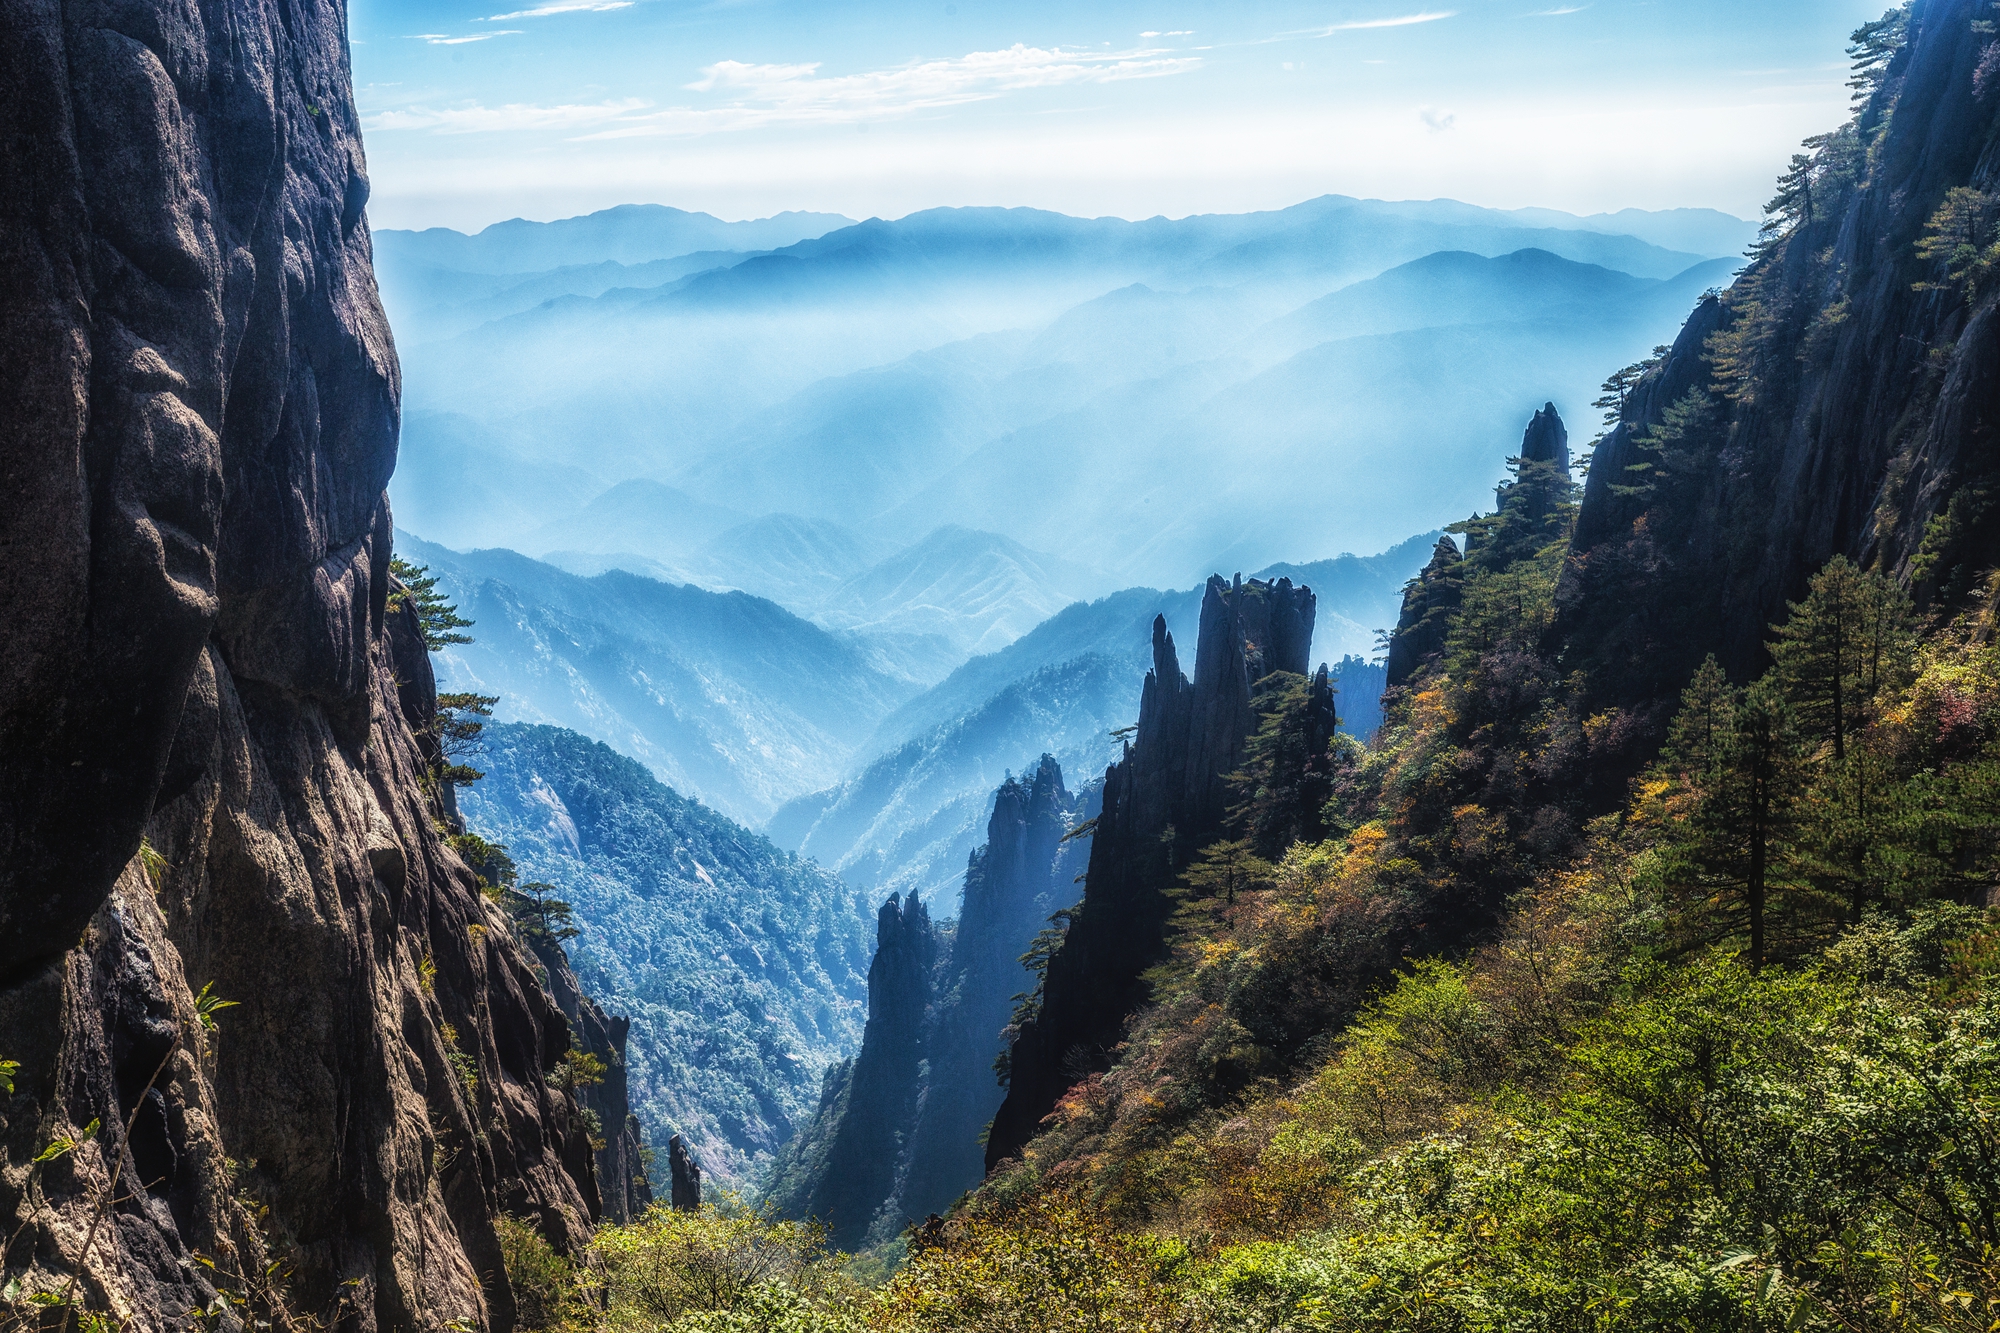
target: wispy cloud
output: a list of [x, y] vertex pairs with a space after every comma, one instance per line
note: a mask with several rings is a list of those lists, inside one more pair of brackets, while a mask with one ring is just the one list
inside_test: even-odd
[[492, 30], [471, 35], [455, 36], [444, 34], [410, 34], [408, 39], [425, 41], [427, 44], [445, 46], [465, 44], [487, 40], [508, 35], [520, 35], [521, 30]]
[[1093, 52], [1017, 45], [1001, 50], [970, 53], [961, 57], [913, 62], [881, 71], [821, 77], [818, 64], [756, 64], [727, 60], [702, 68], [702, 78], [687, 86], [690, 91], [720, 94], [730, 99], [722, 108], [668, 108], [589, 137], [598, 138], [695, 133], [787, 123], [848, 123], [889, 118], [913, 112], [993, 99], [1011, 92], [1169, 76], [1189, 72], [1203, 64], [1200, 58], [1147, 49], [1119, 52]]
[[495, 107], [468, 104], [439, 108], [420, 106], [380, 111], [364, 118], [364, 128], [369, 132], [404, 130], [425, 130], [446, 134], [538, 130], [585, 130], [640, 112], [653, 105], [638, 98], [600, 103], [545, 106], [529, 104], [511, 104]]
[[1459, 11], [1424, 11], [1414, 14], [1383, 18], [1347, 21], [1313, 28], [1288, 31], [1261, 39], [1249, 44], [1267, 44], [1277, 42], [1328, 37], [1341, 32], [1398, 28], [1446, 20], [1457, 16]]
[[1421, 107], [1418, 112], [1419, 119], [1433, 132], [1441, 133], [1454, 128], [1456, 120], [1455, 113], [1429, 107]]
[[1307, 31], [1330, 34], [1334, 32], [1402, 27], [1433, 22], [1456, 17], [1459, 11], [1427, 11], [1409, 15], [1375, 19], [1346, 21]]
[[1153, 39], [1163, 37], [1178, 37], [1195, 35], [1195, 30], [1176, 30], [1167, 32], [1155, 31], [1148, 31], [1138, 34], [1143, 39]]
[[475, 19], [476, 22], [492, 22], [536, 18], [568, 13], [587, 12], [603, 12], [633, 7], [635, 0], [562, 0], [562, 2]]
[[1582, 12], [1592, 6], [1586, 4], [1584, 5], [1567, 6], [1532, 12], [1521, 17], [1549, 17], [1564, 16]]
[[414, 106], [380, 112], [363, 121], [367, 131], [426, 131], [449, 134], [526, 130], [564, 130], [578, 140], [693, 135], [785, 125], [861, 123], [992, 99], [1026, 90], [1101, 84], [1182, 74], [1202, 66], [1202, 58], [1147, 48], [1116, 53], [1018, 46], [849, 75], [821, 76], [819, 63], [763, 64], [724, 60], [705, 67], [686, 90], [720, 97], [722, 105], [658, 107], [637, 99], [589, 104], [481, 106], [470, 102], [447, 107]]

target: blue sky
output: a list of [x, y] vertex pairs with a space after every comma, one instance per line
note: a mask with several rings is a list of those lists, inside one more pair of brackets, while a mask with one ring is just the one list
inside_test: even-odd
[[1360, 3], [1007, 3], [1000, 0], [805, 3], [767, 0], [352, 0], [352, 53], [370, 160], [374, 225], [477, 227], [510, 217], [556, 218], [624, 202], [660, 202], [739, 219], [794, 208], [891, 217], [937, 205], [1030, 205], [1086, 215], [1152, 216], [1279, 207], [1325, 193], [1593, 211], [1703, 205], [1755, 217], [1779, 168], [1802, 137], [1836, 125], [1846, 114], [1845, 34], [1884, 8], [1885, 0], [1383, 0]]

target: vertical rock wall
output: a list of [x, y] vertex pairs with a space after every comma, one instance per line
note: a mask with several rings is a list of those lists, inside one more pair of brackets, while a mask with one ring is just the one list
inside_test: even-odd
[[1070, 906], [1082, 893], [1077, 878], [1089, 846], [1083, 839], [1063, 841], [1069, 830], [1097, 813], [1095, 791], [1072, 797], [1055, 760], [1047, 755], [1026, 779], [1011, 779], [997, 791], [985, 845], [971, 856], [959, 918], [927, 1041], [927, 1073], [896, 1195], [896, 1222], [943, 1211], [984, 1177], [983, 1132], [998, 1110], [1003, 1095], [993, 1066], [1015, 1006], [1014, 996], [1030, 983], [1020, 960], [1055, 910]]
[[[150, 1329], [179, 1328], [221, 1290], [283, 1328], [308, 1317], [353, 1330], [511, 1326], [514, 1311], [493, 1228], [502, 1209], [535, 1220], [559, 1247], [579, 1241], [597, 1207], [589, 1147], [573, 1101], [542, 1078], [568, 1044], [567, 1026], [464, 866], [441, 843], [418, 735], [435, 704], [414, 617], [390, 610], [388, 479], [396, 458], [398, 369], [371, 272], [363, 159], [339, 3], [311, 0], [21, 0], [0, 12], [0, 333], [0, 486], [0, 624], [0, 1058], [20, 1064], [0, 1113], [0, 1215], [6, 1276]], [[39, 1165], [32, 1159], [66, 1137], [81, 1144]]]
[[1128, 1018], [1147, 997], [1142, 974], [1164, 956], [1164, 928], [1172, 905], [1165, 892], [1190, 856], [1220, 835], [1229, 803], [1227, 777], [1241, 765], [1246, 740], [1257, 723], [1251, 685], [1275, 671], [1307, 675], [1316, 603], [1309, 587], [1213, 577], [1204, 593], [1194, 682], [1184, 676], [1163, 617], [1153, 624], [1154, 668], [1145, 681], [1137, 730], [1123, 760], [1106, 773], [1102, 811], [1092, 838], [1082, 909], [1047, 969], [1040, 1014], [1023, 1027], [1010, 1052], [1010, 1088], [993, 1123], [985, 1153], [988, 1168], [1020, 1152], [1066, 1090], [1092, 1070], [1106, 1068]]
[[1894, 572], [1924, 607], [1950, 615], [1992, 595], [1985, 581], [2000, 555], [2000, 283], [1952, 278], [1949, 256], [1923, 257], [1926, 230], [1955, 193], [1990, 245], [2000, 206], [2000, 42], [1988, 0], [1917, 0], [1908, 11], [1908, 34], [1850, 127], [1830, 138], [1847, 160], [1822, 156], [1811, 214], [1792, 219], [1727, 291], [1700, 304], [1667, 354], [1627, 395], [1618, 424], [1596, 449], [1559, 595], [1554, 649], [1593, 678], [1592, 706], [1661, 709], [1710, 651], [1739, 679], [1764, 669], [1768, 628], [1835, 553]]

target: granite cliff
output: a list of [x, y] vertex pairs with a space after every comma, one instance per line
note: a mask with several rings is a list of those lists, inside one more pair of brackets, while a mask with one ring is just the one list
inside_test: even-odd
[[822, 1221], [832, 1244], [848, 1251], [859, 1247], [893, 1187], [901, 1142], [914, 1113], [921, 1084], [924, 1027], [938, 954], [936, 934], [922, 901], [893, 894], [879, 909], [876, 952], [868, 973], [868, 1016], [858, 1054], [827, 1069], [816, 1114], [776, 1163], [767, 1196], [783, 1215]]
[[2000, 550], [2000, 509], [1993, 504], [2000, 430], [2000, 319], [1993, 231], [2000, 207], [2000, 55], [1987, 5], [1970, 0], [1918, 0], [1858, 34], [1860, 105], [1850, 124], [1810, 141], [1787, 173], [1754, 261], [1728, 289], [1701, 302], [1669, 350], [1635, 368], [1614, 427], [1596, 450], [1561, 588], [1553, 646], [1569, 664], [1591, 670], [1596, 705], [1650, 710], [1712, 650], [1737, 679], [1766, 666], [1765, 631], [1803, 591], [1809, 574], [1837, 554], [1892, 571], [1925, 607], [1950, 613], [1991, 591], [1981, 581]]
[[911, 1223], [944, 1210], [984, 1178], [983, 1135], [1002, 1099], [995, 1068], [1021, 987], [1028, 983], [1022, 964], [1054, 912], [1074, 904], [1085, 844], [1067, 835], [1097, 811], [1097, 790], [1071, 795], [1056, 760], [1045, 754], [1030, 775], [1008, 778], [993, 796], [986, 843], [969, 856], [960, 917], [932, 937], [926, 912], [914, 898], [883, 906], [870, 978], [869, 1021], [859, 1055], [829, 1071], [818, 1112], [781, 1158], [766, 1194], [782, 1213], [826, 1221], [837, 1244], [874, 1246], [892, 1241]]
[[16, 1065], [0, 1105], [0, 1208], [6, 1281], [144, 1329], [176, 1328], [224, 1294], [242, 1315], [284, 1327], [508, 1329], [516, 1313], [495, 1230], [502, 1212], [528, 1220], [560, 1250], [578, 1244], [601, 1207], [581, 1108], [543, 1077], [571, 1046], [569, 1027], [501, 916], [442, 837], [428, 740], [436, 702], [416, 614], [391, 602], [389, 480], [397, 449], [399, 374], [371, 272], [366, 176], [339, 3], [100, 0], [85, 5], [15, 4], [0, 10], [0, 350], [11, 369], [0, 392], [4, 644], [0, 664], [0, 1057]]
[[987, 1168], [1020, 1152], [1067, 1088], [1094, 1069], [1106, 1066], [1127, 1019], [1148, 997], [1143, 972], [1164, 957], [1172, 887], [1181, 866], [1220, 834], [1231, 802], [1228, 777], [1240, 767], [1247, 739], [1259, 724], [1251, 687], [1274, 672], [1307, 675], [1315, 608], [1314, 593], [1285, 579], [1228, 582], [1213, 576], [1204, 589], [1194, 681], [1186, 679], [1163, 617], [1153, 624], [1153, 667], [1143, 687], [1139, 720], [1125, 756], [1105, 775], [1102, 811], [1092, 832], [1084, 898], [1045, 974], [1038, 1012], [1021, 1024], [1009, 1055], [1009, 1089], [988, 1133]]
[[1076, 903], [1088, 842], [1067, 835], [1098, 815], [1100, 788], [1070, 794], [1055, 759], [1045, 755], [1031, 775], [1010, 779], [996, 792], [985, 844], [972, 856], [966, 872], [962, 906], [930, 1028], [926, 1077], [895, 1199], [898, 1223], [942, 1212], [984, 1177], [982, 1139], [1003, 1098], [994, 1070], [1019, 993], [1031, 983], [1021, 962], [1054, 913]]

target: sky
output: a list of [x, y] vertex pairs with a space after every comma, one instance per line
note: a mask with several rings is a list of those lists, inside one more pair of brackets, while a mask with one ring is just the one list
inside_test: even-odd
[[1846, 118], [1846, 34], [1884, 9], [1887, 0], [1421, 0], [1038, 3], [969, 0], [350, 0], [352, 59], [370, 167], [373, 226], [474, 229], [515, 216], [549, 220], [628, 202], [662, 203], [736, 220], [795, 209], [892, 218], [935, 205], [1007, 205], [1136, 218], [1277, 208], [1328, 193], [1395, 199], [1448, 197], [1497, 208], [1540, 206], [1582, 212], [1703, 206], [1755, 218], [1798, 141]]

